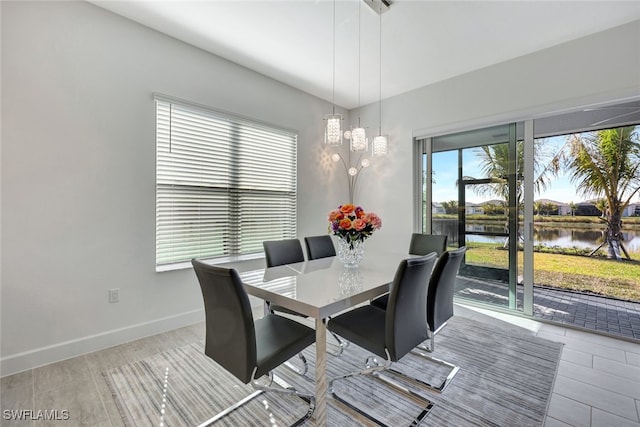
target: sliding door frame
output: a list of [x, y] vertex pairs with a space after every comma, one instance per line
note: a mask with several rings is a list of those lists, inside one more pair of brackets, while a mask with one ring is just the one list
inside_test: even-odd
[[526, 120], [524, 123], [524, 177], [523, 200], [524, 204], [523, 213], [524, 246], [523, 257], [523, 310], [525, 315], [533, 317], [533, 302], [534, 264], [533, 251], [534, 235], [534, 217], [533, 213], [534, 195], [534, 120]]
[[[534, 194], [533, 174], [533, 138], [534, 134], [533, 120], [527, 120], [519, 123], [523, 123], [524, 145], [524, 158], [523, 220], [524, 238], [523, 261], [523, 308], [522, 313], [528, 316], [533, 316], [533, 201]], [[414, 138], [414, 232], [432, 233], [432, 208], [433, 204], [432, 195], [432, 165], [433, 143], [432, 136], [422, 138]], [[516, 283], [518, 274], [518, 251], [514, 244], [509, 252], [509, 273], [510, 283]], [[510, 241], [517, 241], [517, 218], [510, 214]], [[518, 175], [514, 172], [510, 174], [510, 199], [515, 201], [515, 195]], [[517, 312], [516, 294], [510, 285], [509, 290], [509, 312]], [[516, 124], [509, 125], [509, 141], [516, 141]], [[517, 152], [512, 148], [510, 162], [514, 168], [517, 160]], [[504, 309], [504, 307], [492, 306], [492, 309]], [[423, 200], [423, 192], [426, 188], [425, 200]], [[519, 214], [517, 206], [515, 215]]]

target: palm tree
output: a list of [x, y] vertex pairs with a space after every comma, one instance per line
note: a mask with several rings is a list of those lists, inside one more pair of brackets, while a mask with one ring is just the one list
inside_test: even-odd
[[600, 211], [600, 217], [604, 218], [606, 217], [605, 213], [607, 209], [607, 203], [606, 199], [602, 198], [595, 201], [594, 205], [597, 210]]
[[539, 216], [541, 213], [542, 205], [543, 203], [539, 201], [534, 201], [533, 207], [534, 211], [535, 214]]
[[458, 206], [458, 202], [454, 200], [450, 200], [452, 201], [446, 201], [441, 203], [443, 208], [445, 209], [445, 213], [448, 214], [456, 214], [457, 212]]
[[570, 209], [571, 213], [571, 216], [573, 216], [575, 215], [575, 211], [577, 207], [577, 206], [572, 200], [568, 205]]
[[549, 202], [543, 204], [543, 209], [545, 210], [545, 214], [548, 215], [554, 215], [558, 213], [558, 205], [554, 204], [556, 203]]
[[[509, 170], [509, 144], [481, 146], [477, 151], [480, 163], [481, 170], [484, 176], [490, 178], [491, 182], [487, 184], [476, 185], [472, 188], [478, 195], [496, 195], [507, 203], [509, 188], [507, 179]], [[548, 153], [544, 147], [544, 140], [538, 139], [533, 142], [536, 155], [534, 159], [534, 189], [538, 193], [546, 189], [550, 178], [558, 174], [562, 157], [561, 152], [555, 153]], [[518, 141], [516, 145], [517, 149], [516, 160], [517, 185], [515, 205], [521, 209], [524, 186], [523, 178], [524, 172], [524, 141]]]
[[622, 243], [622, 213], [629, 204], [631, 200], [640, 190], [640, 126], [629, 126], [573, 135], [569, 137], [571, 154], [568, 158], [567, 166], [572, 175], [570, 180], [577, 185], [577, 191], [585, 197], [594, 197], [602, 198], [606, 201], [603, 212], [603, 219], [607, 224], [604, 243], [599, 247], [608, 244], [608, 258], [622, 259], [620, 249], [629, 257]]

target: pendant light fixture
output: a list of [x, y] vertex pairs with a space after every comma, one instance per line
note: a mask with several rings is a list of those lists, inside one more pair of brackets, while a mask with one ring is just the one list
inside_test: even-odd
[[372, 146], [372, 156], [376, 157], [379, 156], [386, 156], [388, 153], [388, 140], [386, 136], [381, 133], [382, 106], [381, 100], [382, 100], [381, 90], [382, 84], [382, 9], [380, 9], [379, 14], [379, 130], [378, 135], [373, 139]]
[[[351, 151], [359, 151], [368, 149], [368, 141], [365, 130], [360, 123], [360, 115], [358, 118], [358, 127], [351, 130], [351, 143], [350, 147]], [[360, 108], [361, 84], [361, 54], [360, 50], [361, 38], [361, 10], [362, 2], [359, 2], [358, 19], [358, 108]]]
[[[331, 156], [331, 160], [336, 163], [340, 162], [344, 168], [347, 176], [349, 193], [349, 200], [352, 204], [355, 198], [358, 180], [361, 172], [372, 164], [372, 157], [387, 155], [388, 149], [388, 141], [381, 131], [381, 102], [382, 96], [381, 92], [382, 80], [381, 68], [382, 62], [382, 25], [380, 17], [379, 38], [380, 61], [379, 80], [379, 135], [375, 137], [372, 143], [372, 151], [368, 150], [368, 141], [365, 130], [360, 123], [360, 117], [358, 117], [358, 126], [344, 132], [344, 138], [350, 140], [350, 149], [347, 158], [343, 157], [339, 152], [334, 152]], [[376, 13], [380, 15], [389, 9], [390, 3], [386, 0], [359, 0], [358, 31], [358, 104], [357, 108], [360, 108], [361, 84], [360, 78], [361, 72], [361, 63], [360, 59], [361, 53], [360, 43], [361, 37], [361, 5], [363, 1]], [[334, 1], [334, 27], [335, 25], [335, 0]], [[357, 161], [352, 164], [352, 154]], [[335, 61], [334, 63], [334, 84], [335, 82]], [[353, 153], [359, 151], [357, 155]]]
[[335, 37], [335, 0], [333, 2], [333, 78], [332, 101], [332, 114], [326, 115], [324, 119], [325, 121], [325, 130], [324, 143], [329, 146], [338, 146], [342, 145], [342, 131], [341, 127], [342, 121], [342, 115], [335, 113], [335, 85], [336, 63], [335, 58], [336, 54]]

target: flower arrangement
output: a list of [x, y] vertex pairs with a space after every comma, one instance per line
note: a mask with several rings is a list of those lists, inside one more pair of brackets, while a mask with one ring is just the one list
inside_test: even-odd
[[328, 218], [329, 222], [329, 231], [350, 245], [352, 249], [355, 242], [362, 242], [373, 234], [374, 231], [380, 229], [382, 225], [382, 220], [374, 212], [365, 212], [362, 207], [351, 204], [343, 204], [336, 209], [329, 212]]

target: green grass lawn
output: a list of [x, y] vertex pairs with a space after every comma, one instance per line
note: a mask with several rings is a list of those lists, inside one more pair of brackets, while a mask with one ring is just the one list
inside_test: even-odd
[[[633, 261], [615, 261], [604, 258], [534, 252], [534, 284], [543, 285], [572, 290], [587, 291], [607, 296], [629, 300], [640, 301], [640, 253], [630, 253]], [[466, 259], [466, 264], [471, 264], [503, 268], [507, 268], [508, 258], [507, 252], [493, 244], [469, 243]], [[523, 253], [519, 251], [518, 272], [522, 273]]]

